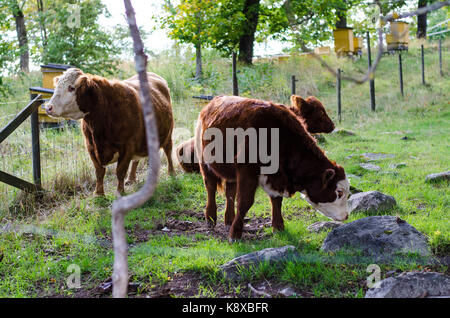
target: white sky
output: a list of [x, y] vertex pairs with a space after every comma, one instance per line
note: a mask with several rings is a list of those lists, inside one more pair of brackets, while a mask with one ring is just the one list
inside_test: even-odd
[[[153, 31], [144, 45], [150, 50], [157, 53], [169, 48], [173, 45], [174, 41], [168, 38], [166, 30], [154, 30], [157, 24], [152, 17], [161, 15], [163, 0], [133, 0], [131, 1], [136, 13], [136, 17], [138, 25], [148, 31]], [[101, 25], [108, 27], [112, 27], [118, 23], [122, 24], [126, 24], [123, 0], [102, 0], [107, 7], [111, 15], [111, 18], [107, 19], [103, 17], [100, 20]], [[255, 55], [268, 55], [282, 53], [283, 45], [276, 41], [269, 41], [268, 43], [264, 44], [255, 43]]]

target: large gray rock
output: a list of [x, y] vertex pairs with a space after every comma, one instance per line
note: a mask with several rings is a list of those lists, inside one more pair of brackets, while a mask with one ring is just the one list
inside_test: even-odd
[[448, 180], [450, 180], [450, 171], [446, 171], [446, 172], [431, 174], [426, 177], [426, 182], [432, 183], [437, 182]]
[[430, 247], [429, 249], [427, 237], [410, 225], [405, 221], [393, 216], [370, 216], [341, 226], [333, 230], [329, 233], [322, 246], [322, 250], [326, 252], [344, 250], [356, 250], [360, 251], [365, 255], [377, 258], [387, 258], [399, 254], [416, 253], [423, 257], [431, 256]]
[[319, 233], [320, 232], [325, 231], [336, 228], [343, 225], [343, 223], [342, 222], [332, 221], [318, 221], [320, 222], [316, 222], [308, 226], [307, 229], [311, 232]]
[[377, 191], [370, 191], [366, 192], [362, 192], [354, 194], [349, 198], [348, 203], [351, 212], [354, 213], [362, 212], [369, 213], [377, 213], [381, 211], [387, 211], [393, 208], [397, 205], [395, 198], [391, 196], [381, 193]]
[[429, 272], [406, 272], [408, 273], [403, 273], [396, 277], [392, 277], [382, 280], [374, 285], [374, 287], [368, 290], [364, 298], [413, 298], [436, 297], [450, 297], [450, 277], [441, 273]]
[[291, 245], [289, 245], [279, 248], [269, 248], [247, 254], [237, 257], [219, 267], [225, 277], [226, 278], [232, 280], [239, 279], [241, 275], [241, 270], [249, 267], [258, 265], [259, 263], [268, 262], [271, 264], [288, 260], [295, 256], [295, 247]]
[[396, 157], [392, 154], [378, 153], [364, 153], [360, 156], [362, 156], [362, 158], [368, 161], [375, 161], [384, 159]]

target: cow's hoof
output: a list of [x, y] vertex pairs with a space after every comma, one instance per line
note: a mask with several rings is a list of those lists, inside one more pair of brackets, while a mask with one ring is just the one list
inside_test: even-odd
[[216, 224], [215, 222], [211, 220], [207, 220], [207, 227], [212, 230], [213, 229], [215, 228]]

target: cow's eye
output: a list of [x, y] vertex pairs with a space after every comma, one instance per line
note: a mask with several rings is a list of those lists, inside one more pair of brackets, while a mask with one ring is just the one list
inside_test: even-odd
[[339, 199], [343, 197], [344, 192], [341, 190], [337, 190], [337, 194]]
[[75, 89], [75, 87], [70, 85], [68, 88], [69, 93], [70, 92], [73, 92]]

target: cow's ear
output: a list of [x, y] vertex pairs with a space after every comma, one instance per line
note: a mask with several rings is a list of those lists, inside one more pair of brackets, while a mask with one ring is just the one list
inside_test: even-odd
[[322, 179], [323, 187], [325, 188], [328, 184], [334, 177], [336, 173], [334, 169], [327, 169], [323, 174]]
[[91, 105], [95, 105], [97, 103], [96, 84], [87, 76], [82, 76], [78, 78], [75, 84], [76, 96], [77, 103], [81, 111], [86, 113], [90, 112]]
[[56, 87], [58, 83], [61, 76], [57, 76], [53, 78], [53, 83], [54, 87]]
[[302, 105], [305, 101], [301, 96], [296, 95], [292, 95], [291, 98], [291, 105], [298, 108], [299, 109], [301, 109]]

